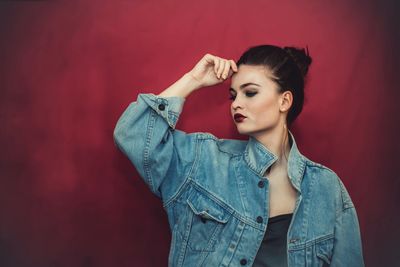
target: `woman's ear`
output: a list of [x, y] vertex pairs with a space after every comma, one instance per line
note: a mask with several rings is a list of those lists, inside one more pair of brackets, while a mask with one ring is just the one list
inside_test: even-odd
[[289, 110], [292, 104], [293, 100], [293, 96], [291, 92], [290, 91], [286, 91], [281, 94], [280, 105], [280, 111], [285, 112]]

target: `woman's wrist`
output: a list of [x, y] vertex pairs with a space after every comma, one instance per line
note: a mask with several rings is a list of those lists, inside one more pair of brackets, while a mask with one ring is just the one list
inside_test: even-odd
[[194, 91], [202, 87], [201, 86], [200, 84], [190, 73], [186, 73], [178, 80], [158, 95], [164, 97], [177, 96], [186, 98], [189, 95]]

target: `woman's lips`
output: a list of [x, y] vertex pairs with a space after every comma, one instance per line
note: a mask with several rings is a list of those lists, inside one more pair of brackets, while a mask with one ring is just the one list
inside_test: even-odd
[[246, 117], [240, 114], [235, 114], [234, 117], [235, 122], [242, 122]]

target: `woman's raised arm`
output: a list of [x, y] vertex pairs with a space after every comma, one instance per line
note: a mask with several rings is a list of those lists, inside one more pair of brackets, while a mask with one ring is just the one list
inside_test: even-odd
[[[207, 54], [197, 64], [193, 69], [172, 85], [158, 95], [150, 94], [139, 94], [137, 100], [130, 103], [119, 119], [114, 130], [114, 141], [117, 146], [131, 161], [142, 178], [154, 194], [161, 198], [166, 202], [177, 194], [190, 176], [198, 150], [197, 134], [176, 130], [175, 126], [181, 113], [186, 97], [194, 90], [219, 83], [229, 77], [232, 73], [229, 61]], [[220, 77], [225, 74], [225, 78]]]
[[186, 98], [190, 93], [198, 89], [205, 87], [214, 85], [222, 82], [231, 76], [233, 72], [237, 72], [237, 68], [236, 64], [233, 60], [229, 60], [215, 56], [210, 54], [206, 54], [201, 59], [194, 67], [194, 68], [173, 84], [158, 95], [164, 97], [177, 96]]

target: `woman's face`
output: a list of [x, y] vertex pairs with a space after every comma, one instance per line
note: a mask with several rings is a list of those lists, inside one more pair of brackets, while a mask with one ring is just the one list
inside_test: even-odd
[[[278, 85], [271, 79], [271, 75], [264, 66], [243, 65], [242, 63], [239, 67], [237, 72], [232, 75], [230, 92], [232, 101], [231, 108], [231, 112], [232, 118], [237, 127], [239, 133], [249, 135], [255, 137], [272, 129], [279, 124], [280, 120], [285, 120], [286, 118], [282, 117], [283, 114], [280, 110], [282, 95], [278, 93]], [[245, 116], [246, 118], [240, 122], [236, 121], [234, 116], [237, 112]]]

